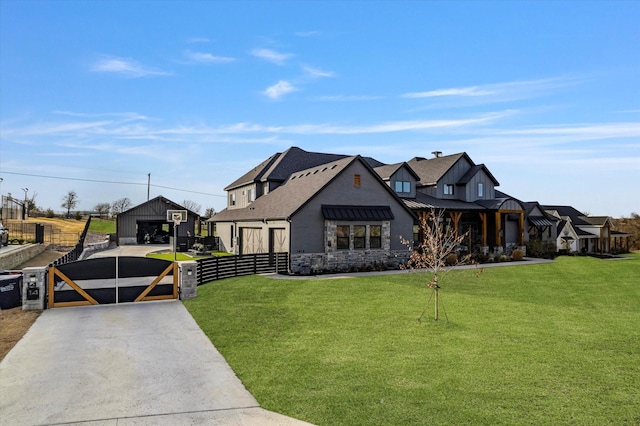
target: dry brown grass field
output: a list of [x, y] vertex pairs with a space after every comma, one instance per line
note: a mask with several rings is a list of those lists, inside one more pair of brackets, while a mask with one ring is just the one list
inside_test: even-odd
[[45, 226], [45, 243], [50, 244], [54, 244], [60, 246], [73, 246], [78, 242], [78, 238], [83, 229], [86, 224], [85, 220], [66, 219], [38, 217], [36, 218], [29, 218], [25, 221], [12, 219], [10, 220], [3, 220], [3, 225], [10, 230], [9, 239], [16, 238], [33, 239], [35, 235], [27, 233], [18, 233], [17, 229], [35, 229], [32, 227], [23, 227], [20, 225], [41, 224]]

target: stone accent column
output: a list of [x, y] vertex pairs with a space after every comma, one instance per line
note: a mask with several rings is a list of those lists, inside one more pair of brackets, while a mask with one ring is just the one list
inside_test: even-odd
[[191, 299], [197, 297], [197, 286], [198, 282], [197, 277], [197, 262], [193, 261], [187, 262], [179, 262], [179, 275], [180, 297], [181, 300]]
[[46, 277], [47, 267], [29, 267], [23, 269], [22, 298], [22, 310], [45, 310], [46, 290]]

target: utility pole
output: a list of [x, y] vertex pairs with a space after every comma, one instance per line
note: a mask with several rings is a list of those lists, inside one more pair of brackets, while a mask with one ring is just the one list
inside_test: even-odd
[[147, 197], [147, 201], [149, 201], [150, 197], [150, 179], [151, 173], [148, 173], [148, 186]]

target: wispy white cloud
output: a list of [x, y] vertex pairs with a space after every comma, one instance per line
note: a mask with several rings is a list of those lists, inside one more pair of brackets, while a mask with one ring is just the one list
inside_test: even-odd
[[407, 98], [426, 98], [433, 97], [456, 96], [485, 96], [490, 95], [496, 93], [488, 90], [483, 90], [476, 86], [472, 87], [441, 89], [424, 92], [415, 92], [403, 94], [402, 97]]
[[406, 98], [421, 98], [474, 99], [474, 102], [503, 102], [530, 98], [547, 95], [560, 88], [577, 85], [582, 83], [587, 80], [584, 78], [561, 77], [543, 79], [507, 82], [472, 86], [436, 89], [422, 92], [411, 92], [402, 94], [401, 97]]
[[205, 37], [193, 37], [187, 39], [186, 42], [190, 44], [203, 43], [209, 43], [210, 41], [211, 40]]
[[199, 63], [227, 63], [232, 62], [236, 60], [236, 58], [230, 57], [220, 56], [216, 56], [210, 53], [202, 52], [197, 52], [188, 50], [184, 54], [187, 59], [192, 62]]
[[308, 76], [312, 78], [327, 78], [334, 77], [336, 73], [329, 71], [324, 71], [317, 68], [305, 65], [302, 67], [307, 76]]
[[383, 96], [367, 95], [329, 95], [325, 96], [321, 96], [313, 97], [309, 100], [315, 101], [328, 102], [356, 102], [385, 99]]
[[268, 61], [278, 65], [283, 65], [286, 61], [288, 59], [294, 55], [291, 54], [278, 52], [274, 50], [268, 49], [253, 49], [250, 53], [254, 56]]
[[320, 35], [322, 33], [319, 31], [303, 31], [299, 32], [295, 32], [295, 35], [299, 37], [311, 37]]
[[280, 80], [275, 84], [269, 87], [262, 92], [264, 95], [274, 100], [280, 99], [283, 96], [287, 94], [299, 90], [289, 82], [284, 80]]
[[94, 72], [112, 73], [134, 78], [153, 76], [165, 76], [172, 75], [172, 73], [155, 68], [145, 66], [129, 58], [109, 57], [103, 57], [93, 64], [89, 69]]

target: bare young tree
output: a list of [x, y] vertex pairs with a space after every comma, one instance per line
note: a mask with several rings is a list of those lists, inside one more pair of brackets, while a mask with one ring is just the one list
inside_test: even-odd
[[[439, 315], [439, 275], [444, 271], [449, 259], [454, 257], [450, 255], [455, 254], [458, 247], [467, 237], [468, 231], [459, 235], [457, 229], [453, 226], [446, 226], [445, 211], [433, 209], [420, 216], [420, 227], [422, 240], [414, 243], [401, 237], [402, 242], [410, 252], [410, 256], [407, 262], [400, 267], [407, 269], [426, 269], [430, 271], [433, 277], [427, 285], [432, 291], [431, 296], [418, 320], [420, 323], [433, 296], [435, 307], [434, 318], [437, 322]], [[456, 255], [456, 263], [458, 262]]]
[[205, 218], [209, 218], [213, 217], [215, 213], [215, 209], [212, 207], [210, 207], [206, 209], [204, 215]]
[[126, 197], [114, 201], [111, 205], [111, 211], [113, 216], [114, 216], [125, 211], [130, 207], [132, 203], [130, 199]]
[[70, 190], [63, 198], [63, 202], [60, 206], [68, 210], [67, 211], [66, 217], [69, 217], [70, 213], [70, 210], [74, 208], [78, 205], [79, 201], [77, 194], [74, 190]]
[[109, 213], [111, 207], [110, 203], [106, 202], [108, 203], [98, 203], [94, 208], [94, 209], [100, 216], [100, 218], [106, 217]]
[[196, 202], [189, 200], [184, 200], [182, 204], [183, 207], [195, 213], [199, 214], [201, 209], [201, 205], [196, 203]]

